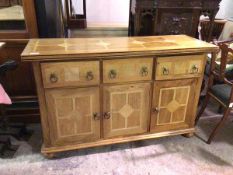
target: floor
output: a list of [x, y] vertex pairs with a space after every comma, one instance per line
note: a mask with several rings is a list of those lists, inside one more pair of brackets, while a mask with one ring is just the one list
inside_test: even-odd
[[0, 159], [0, 174], [3, 175], [39, 175], [43, 174], [50, 175], [70, 175], [74, 174], [87, 175], [91, 174], [100, 175], [120, 175], [124, 174], [131, 175], [196, 175], [233, 175], [233, 139], [232, 135], [233, 131], [232, 121], [233, 117], [229, 120], [211, 145], [206, 144], [202, 139], [206, 140], [207, 136], [218, 120], [220, 115], [216, 113], [218, 107], [211, 103], [198, 124], [196, 135], [191, 138], [186, 138], [182, 136], [175, 136], [149, 140], [135, 142], [123, 144], [118, 144], [110, 146], [98, 147], [90, 149], [85, 149], [58, 154], [57, 158], [49, 160], [45, 158], [40, 154], [41, 136], [41, 130], [39, 125], [32, 125], [28, 127], [33, 130], [33, 134], [28, 141], [14, 141], [15, 144], [20, 146], [12, 158]]

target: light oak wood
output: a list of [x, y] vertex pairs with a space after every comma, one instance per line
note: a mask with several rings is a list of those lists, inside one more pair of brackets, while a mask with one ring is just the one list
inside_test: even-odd
[[57, 63], [43, 63], [41, 64], [42, 72], [44, 87], [47, 88], [56, 87], [73, 86], [94, 85], [98, 85], [100, 76], [99, 73], [99, 62], [97, 61], [83, 61], [79, 62], [75, 62]]
[[204, 66], [205, 64], [205, 58], [204, 60], [205, 55], [186, 55], [182, 56], [176, 56], [162, 57], [158, 57], [156, 61], [156, 76], [155, 74], [156, 80], [174, 79], [187, 78], [192, 77], [196, 77], [201, 76], [204, 70], [203, 64]]
[[[142, 140], [152, 139], [169, 136], [179, 135], [192, 133], [196, 132], [194, 128], [188, 128], [190, 129], [185, 129], [179, 130], [169, 131], [157, 133], [150, 133], [138, 135], [131, 136], [125, 137], [120, 137], [109, 139], [102, 140], [104, 139], [102, 139], [95, 142], [85, 143], [69, 145], [60, 146], [52, 147], [45, 147], [45, 145], [42, 145], [41, 153], [42, 152], [46, 157], [47, 153], [55, 153], [72, 150], [76, 150], [85, 148], [89, 148], [94, 147], [114, 144], [129, 142], [137, 141]], [[54, 156], [54, 154], [51, 155]]]
[[63, 145], [70, 142], [77, 142], [81, 143], [96, 140], [100, 138], [100, 119], [99, 96], [99, 87], [94, 87], [92, 88], [87, 88], [53, 89], [46, 90], [45, 93], [47, 105], [49, 106], [48, 111], [50, 118], [49, 123], [51, 130], [50, 134], [52, 145]]
[[154, 87], [154, 91], [152, 104], [151, 127], [151, 132], [161, 131], [165, 131], [175, 129], [184, 129], [190, 127], [192, 123], [189, 123], [189, 118], [193, 118], [193, 114], [194, 115], [191, 111], [193, 107], [193, 101], [195, 89], [198, 82], [197, 79], [193, 78], [193, 79], [176, 80], [168, 81], [159, 81], [155, 82]]
[[[172, 135], [183, 134], [191, 135], [194, 131], [194, 123], [207, 54], [209, 52], [215, 53], [218, 49], [216, 46], [182, 35], [180, 36], [168, 36], [125, 38], [85, 39], [43, 39], [30, 41], [22, 56], [23, 61], [30, 61], [34, 62], [34, 72], [36, 79], [40, 103], [44, 143], [42, 150], [43, 154], [53, 153], [70, 150], [124, 142], [148, 139]], [[86, 74], [91, 71], [94, 77], [91, 81], [87, 81]], [[169, 68], [168, 75], [161, 74], [163, 66]]]
[[217, 46], [183, 35], [169, 35], [165, 36], [136, 37], [125, 37], [103, 38], [86, 38], [54, 39], [31, 39], [28, 44], [26, 48], [22, 54], [22, 61], [35, 61], [58, 60], [74, 60], [87, 58], [89, 59], [104, 58], [112, 59], [118, 57], [124, 57], [129, 55], [129, 58], [133, 56], [138, 56], [146, 58], [146, 56], [154, 56], [159, 55], [159, 56], [172, 54], [193, 53], [204, 53], [218, 50]]
[[104, 60], [103, 63], [103, 82], [106, 83], [126, 82], [134, 81], [147, 80], [152, 80], [152, 76], [153, 58], [139, 58], [135, 59], [126, 59], [108, 60]]
[[107, 138], [115, 136], [125, 136], [140, 133], [144, 133], [148, 130], [147, 125], [149, 117], [150, 83], [145, 83], [141, 84], [139, 83], [137, 84], [107, 86], [104, 87], [104, 108], [103, 106], [104, 111], [104, 115], [108, 114], [110, 116], [106, 117], [104, 116], [104, 138]]
[[31, 65], [33, 65], [33, 70], [37, 89], [37, 93], [39, 102], [40, 109], [41, 121], [43, 137], [43, 141], [45, 146], [47, 147], [51, 146], [50, 132], [49, 119], [47, 111], [48, 108], [47, 107], [45, 97], [45, 92], [43, 86], [41, 73], [40, 64], [39, 62], [35, 62]]

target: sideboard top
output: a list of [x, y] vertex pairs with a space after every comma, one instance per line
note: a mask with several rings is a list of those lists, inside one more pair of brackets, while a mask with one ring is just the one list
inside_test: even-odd
[[214, 52], [218, 50], [218, 47], [212, 44], [195, 39], [185, 35], [168, 35], [164, 36], [159, 36], [137, 37], [123, 37], [101, 38], [69, 38], [47, 39], [31, 39], [23, 52], [21, 56], [23, 61], [38, 61], [53, 60], [76, 59], [95, 58], [102, 57], [106, 57], [131, 56], [153, 56], [160, 55], [177, 54], [199, 52]]

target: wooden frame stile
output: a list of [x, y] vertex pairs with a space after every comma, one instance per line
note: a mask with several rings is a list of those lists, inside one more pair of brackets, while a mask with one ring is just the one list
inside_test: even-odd
[[103, 99], [104, 101], [103, 94], [103, 85], [104, 87], [103, 82], [103, 60], [101, 57], [100, 62], [100, 81], [99, 85], [100, 97], [99, 96], [100, 104], [100, 117], [101, 115], [100, 120], [100, 139], [103, 139], [104, 138], [104, 134], [103, 125], [104, 127], [103, 120], [103, 112], [104, 114], [103, 107]]
[[[151, 89], [151, 96], [152, 98], [154, 94], [154, 88], [153, 88], [155, 84], [155, 80], [154, 82], [155, 78], [155, 74], [154, 73], [152, 74]], [[153, 111], [152, 110], [153, 104], [153, 100], [151, 97], [150, 101], [150, 116], [151, 116]], [[148, 132], [152, 131], [151, 130], [151, 117], [149, 117], [148, 124]], [[156, 63], [156, 57], [153, 57], [153, 65], [157, 64]], [[154, 72], [156, 71], [156, 66], [153, 66], [152, 68], [152, 72]]]
[[38, 75], [41, 75], [40, 63], [38, 62], [36, 62], [32, 64], [33, 66], [34, 75], [37, 86], [37, 93], [39, 101], [40, 109], [41, 119], [43, 134], [43, 138], [44, 144], [43, 142], [43, 147], [49, 147], [51, 145], [50, 136], [50, 132], [48, 118], [48, 114], [46, 106], [45, 94], [44, 92], [42, 78], [40, 77], [43, 77]]

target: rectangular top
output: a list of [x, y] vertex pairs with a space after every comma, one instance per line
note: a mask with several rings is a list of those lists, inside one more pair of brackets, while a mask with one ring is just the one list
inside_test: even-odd
[[34, 61], [57, 60], [76, 59], [97, 58], [126, 56], [150, 56], [174, 54], [190, 53], [201, 52], [216, 52], [218, 49], [218, 47], [212, 44], [195, 39], [185, 35], [168, 35], [164, 36], [159, 36], [137, 37], [129, 37], [95, 38], [70, 38], [48, 39], [31, 39], [23, 52], [21, 56], [23, 61]]

